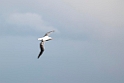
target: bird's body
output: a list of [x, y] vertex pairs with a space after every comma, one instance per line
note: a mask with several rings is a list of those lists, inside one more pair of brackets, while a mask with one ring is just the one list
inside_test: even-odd
[[48, 36], [45, 36], [41, 38], [37, 38], [39, 39], [37, 40], [44, 41], [52, 40], [52, 38]]
[[40, 47], [41, 50], [38, 56], [38, 58], [41, 56], [44, 51], [44, 42], [47, 41], [52, 40], [52, 38], [48, 36], [51, 32], [53, 32], [55, 31], [52, 31], [48, 32], [43, 36], [45, 37], [39, 38], [38, 39], [40, 42], [41, 40]]

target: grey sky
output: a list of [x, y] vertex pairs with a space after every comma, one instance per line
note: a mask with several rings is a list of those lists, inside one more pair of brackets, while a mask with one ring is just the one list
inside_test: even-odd
[[[123, 64], [124, 62], [123, 58], [124, 53], [123, 48], [124, 50], [124, 23], [123, 25], [124, 17], [124, 5], [122, 0], [93, 0], [95, 1], [89, 0], [31, 0], [0, 0], [0, 49], [1, 50], [0, 55], [0, 83], [60, 83], [124, 83], [124, 68]], [[38, 54], [40, 50], [39, 45], [40, 41], [37, 40], [38, 37], [42, 37], [46, 32], [53, 29], [57, 32], [51, 34], [53, 40], [45, 43], [45, 51], [41, 57], [37, 59]]]

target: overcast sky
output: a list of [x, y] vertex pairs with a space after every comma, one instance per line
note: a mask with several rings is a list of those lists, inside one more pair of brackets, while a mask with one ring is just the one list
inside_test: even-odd
[[[124, 0], [0, 0], [0, 83], [124, 83], [124, 64], [123, 66], [124, 60], [124, 22]], [[39, 44], [41, 42], [36, 39], [43, 36], [47, 32], [51, 30], [56, 30], [50, 36], [54, 39], [45, 43], [45, 50], [42, 56], [38, 60], [37, 57], [40, 51]]]

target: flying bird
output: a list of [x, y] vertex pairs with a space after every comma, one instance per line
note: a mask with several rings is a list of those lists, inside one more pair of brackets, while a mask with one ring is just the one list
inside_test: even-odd
[[44, 51], [44, 42], [47, 41], [52, 40], [51, 36], [50, 38], [49, 35], [51, 32], [55, 32], [53, 31], [55, 30], [51, 31], [50, 31], [45, 34], [42, 38], [38, 38], [39, 41], [41, 41], [40, 46], [40, 52], [38, 56], [38, 58], [41, 56]]

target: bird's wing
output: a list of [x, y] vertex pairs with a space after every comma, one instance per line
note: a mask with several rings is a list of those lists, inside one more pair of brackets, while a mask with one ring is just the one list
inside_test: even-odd
[[51, 32], [54, 32], [54, 30], [52, 31], [47, 32], [44, 36], [48, 36]]
[[44, 50], [44, 45], [43, 47], [44, 43], [43, 40], [40, 44], [40, 48], [41, 50], [38, 56], [38, 58], [41, 56]]

